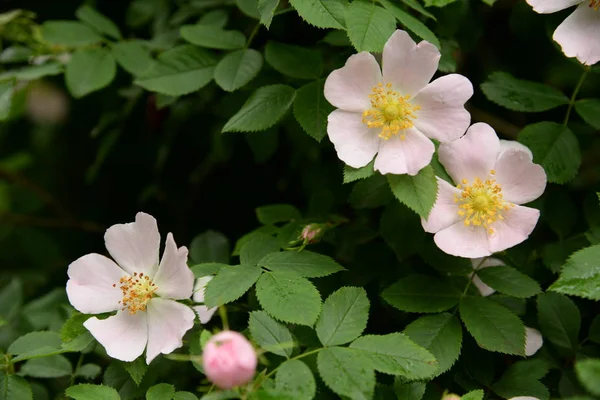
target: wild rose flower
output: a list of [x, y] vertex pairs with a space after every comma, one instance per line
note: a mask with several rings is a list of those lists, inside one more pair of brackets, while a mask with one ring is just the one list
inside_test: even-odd
[[453, 186], [438, 177], [438, 192], [436, 201], [427, 219], [422, 219], [422, 224], [426, 232], [435, 233], [434, 240], [437, 246], [446, 253], [460, 257], [473, 258], [488, 256], [516, 245], [524, 241], [534, 229], [540, 214], [538, 210], [520, 205], [535, 200], [543, 193], [546, 183], [546, 175], [542, 167], [532, 162], [531, 153], [522, 149], [523, 145], [502, 143], [492, 128], [487, 124], [480, 123], [472, 125], [463, 137], [451, 143], [442, 143], [439, 148], [439, 159], [457, 186]]
[[[205, 299], [205, 290], [206, 286], [214, 277], [210, 275], [197, 279], [194, 289], [193, 300], [198, 303], [204, 303]], [[218, 308], [219, 307], [209, 308], [205, 305], [201, 305], [199, 306], [195, 306], [193, 307], [197, 314], [201, 323], [204, 324], [208, 323]]]
[[95, 317], [89, 319], [83, 324], [105, 348], [109, 356], [124, 361], [133, 361], [146, 350], [146, 360], [148, 364], [160, 353], [167, 354], [182, 346], [182, 336], [193, 326], [194, 312], [188, 307], [175, 301], [189, 298], [192, 294], [194, 278], [186, 263], [188, 252], [185, 247], [177, 248], [172, 234], [168, 233], [163, 258], [159, 263], [160, 236], [156, 221], [152, 216], [139, 212], [134, 223], [114, 225], [107, 230], [104, 237], [107, 250], [116, 262], [99, 254], [87, 254], [70, 264], [68, 270], [67, 294], [71, 305], [82, 313], [95, 314], [117, 311], [116, 315], [102, 320]]
[[526, 396], [521, 396], [517, 397], [514, 397], [508, 400], [540, 400], [534, 397]]
[[552, 13], [566, 9], [573, 6], [578, 5], [574, 12], [569, 16], [558, 26], [553, 35], [553, 39], [560, 45], [564, 54], [568, 57], [576, 57], [582, 64], [591, 65], [597, 63], [600, 59], [600, 42], [598, 39], [600, 36], [600, 0], [527, 0], [527, 3], [531, 5], [536, 12], [545, 14]]
[[438, 67], [440, 51], [429, 42], [423, 41], [417, 45], [405, 31], [397, 30], [386, 43], [383, 51], [381, 68], [371, 53], [363, 52], [351, 56], [343, 67], [332, 72], [325, 82], [324, 93], [327, 100], [338, 109], [329, 114], [327, 131], [340, 159], [350, 166], [357, 168], [367, 165], [376, 155], [374, 168], [384, 174], [404, 174], [415, 175], [430, 162], [435, 149], [430, 138], [443, 142], [455, 140], [461, 136], [469, 126], [470, 115], [463, 106], [473, 93], [473, 87], [468, 79], [458, 74], [447, 75], [430, 82]]
[[204, 348], [203, 355], [203, 368], [208, 379], [221, 389], [230, 389], [234, 387], [242, 385], [250, 381], [254, 376], [257, 364], [257, 355], [251, 343], [241, 334], [233, 331], [223, 331], [212, 337], [207, 343]]

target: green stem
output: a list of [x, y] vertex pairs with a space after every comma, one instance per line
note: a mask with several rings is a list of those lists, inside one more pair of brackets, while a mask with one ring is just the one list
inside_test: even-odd
[[[290, 361], [299, 359], [317, 353], [323, 349], [324, 348], [319, 348], [312, 350], [299, 355], [294, 357], [290, 358]], [[271, 376], [278, 370], [279, 366], [278, 366], [264, 376], [263, 381], [267, 380], [270, 376]]]
[[577, 98], [578, 93], [582, 85], [586, 78], [589, 71], [590, 71], [590, 67], [586, 66], [574, 90], [570, 99], [568, 107], [563, 124], [565, 126], [567, 126], [570, 116], [572, 109]]
[[70, 378], [69, 387], [73, 386], [73, 385], [75, 381], [76, 375], [81, 366], [83, 362], [84, 355], [85, 354], [81, 353], [78, 360], [77, 364]]
[[248, 48], [256, 35], [258, 32], [262, 23], [258, 22], [251, 33], [249, 37], [245, 46], [245, 48]]
[[229, 330], [227, 312], [224, 306], [219, 306], [219, 313], [222, 320], [223, 326], [223, 328], [225, 331]]

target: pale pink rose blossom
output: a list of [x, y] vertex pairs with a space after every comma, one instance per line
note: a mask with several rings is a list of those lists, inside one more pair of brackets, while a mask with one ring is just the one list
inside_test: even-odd
[[521, 396], [517, 397], [514, 397], [508, 400], [540, 400], [534, 397], [526, 396]]
[[535, 354], [542, 347], [543, 343], [543, 338], [540, 331], [536, 329], [528, 327], [525, 327], [526, 331], [526, 345], [525, 352], [526, 356], [531, 356]]
[[568, 57], [575, 57], [582, 63], [586, 65], [592, 65], [600, 61], [600, 19], [600, 0], [527, 0], [527, 3], [531, 5], [536, 12], [545, 14], [560, 11], [577, 5], [577, 8], [558, 26], [553, 35], [553, 39], [560, 45], [564, 54]]
[[[197, 279], [195, 284], [193, 298], [194, 302], [200, 303], [204, 303], [205, 299], [205, 292], [206, 286], [214, 277], [210, 275]], [[205, 324], [209, 322], [216, 311], [219, 307], [209, 308], [205, 305], [200, 305], [193, 307], [197, 314], [201, 323]]]
[[439, 148], [439, 159], [457, 186], [455, 187], [438, 177], [438, 192], [436, 202], [427, 219], [422, 219], [422, 224], [426, 232], [435, 233], [434, 240], [437, 246], [446, 253], [456, 256], [470, 258], [484, 257], [514, 246], [526, 240], [535, 227], [540, 214], [538, 210], [520, 205], [530, 202], [542, 195], [546, 185], [546, 175], [542, 167], [532, 162], [531, 153], [516, 146], [506, 144], [501, 142], [492, 128], [488, 124], [479, 123], [472, 125], [462, 138], [450, 143], [442, 143]]
[[438, 67], [441, 52], [432, 44], [423, 40], [417, 45], [405, 31], [397, 30], [386, 43], [382, 55], [382, 68], [377, 62], [374, 56], [366, 51], [351, 56], [343, 67], [332, 72], [325, 82], [324, 94], [327, 100], [338, 109], [329, 114], [327, 130], [329, 138], [334, 145], [339, 158], [351, 167], [358, 168], [365, 166], [375, 157], [374, 169], [384, 174], [404, 174], [415, 175], [430, 162], [435, 149], [433, 143], [429, 138], [444, 142], [455, 140], [463, 134], [470, 124], [470, 114], [464, 109], [464, 104], [473, 94], [472, 84], [466, 77], [456, 74], [447, 75], [430, 82]]
[[252, 345], [244, 336], [237, 332], [231, 331], [223, 331], [212, 337], [207, 343], [204, 348], [203, 355], [203, 368], [208, 379], [221, 389], [228, 389], [248, 383], [254, 376], [257, 364], [257, 355]]
[[193, 327], [195, 314], [190, 308], [175, 301], [191, 297], [194, 279], [193, 274], [186, 264], [188, 251], [186, 247], [177, 248], [171, 232], [167, 236], [165, 250], [159, 264], [160, 236], [156, 221], [152, 216], [139, 212], [134, 223], [114, 225], [107, 230], [104, 237], [107, 250], [116, 262], [99, 254], [87, 254], [70, 264], [68, 270], [67, 295], [72, 306], [84, 314], [98, 314], [117, 311], [116, 315], [102, 320], [95, 317], [89, 319], [83, 324], [104, 347], [109, 356], [124, 361], [133, 361], [146, 350], [146, 360], [148, 364], [160, 353], [167, 354], [182, 346], [182, 336]]

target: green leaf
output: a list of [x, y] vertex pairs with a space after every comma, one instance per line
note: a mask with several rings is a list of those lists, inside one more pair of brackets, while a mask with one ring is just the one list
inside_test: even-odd
[[287, 358], [291, 357], [294, 346], [294, 341], [290, 332], [286, 326], [274, 320], [265, 311], [254, 311], [250, 313], [249, 326], [250, 334], [254, 340], [262, 349]]
[[600, 359], [596, 358], [591, 358], [579, 361], [575, 365], [575, 369], [580, 382], [589, 392], [596, 396], [600, 396]]
[[65, 322], [61, 328], [60, 333], [60, 338], [63, 343], [67, 343], [72, 341], [81, 335], [87, 332], [87, 329], [82, 325], [90, 316], [85, 314], [75, 313]]
[[395, 17], [386, 10], [376, 5], [376, 3], [366, 0], [355, 0], [347, 7], [346, 18], [349, 38], [356, 50], [360, 51], [382, 52], [385, 44], [396, 29], [396, 22]]
[[439, 49], [441, 48], [440, 42], [433, 32], [424, 24], [420, 21], [389, 0], [380, 0], [381, 3], [389, 13], [395, 17], [404, 27], [412, 32], [419, 37], [431, 43]]
[[[425, 0], [425, 6], [428, 7], [434, 6], [437, 7], [443, 7], [456, 1], [458, 0]], [[489, 1], [487, 0], [482, 0], [485, 1]]]
[[117, 40], [121, 40], [122, 37], [118, 27], [108, 18], [93, 8], [88, 5], [82, 5], [77, 9], [75, 14], [77, 18], [88, 25], [99, 33], [109, 36]]
[[262, 87], [256, 90], [245, 103], [242, 107], [223, 127], [222, 132], [250, 132], [264, 130], [269, 128], [279, 121], [290, 107], [294, 100], [296, 92], [292, 87], [280, 84], [276, 84]]
[[579, 343], [578, 339], [581, 322], [581, 318], [579, 310], [573, 301], [561, 294], [549, 292], [537, 296], [538, 321], [544, 338], [548, 340], [557, 346], [575, 351], [578, 347]]
[[382, 296], [385, 301], [394, 307], [403, 311], [433, 313], [444, 311], [454, 306], [459, 302], [461, 295], [461, 291], [454, 287], [448, 282], [439, 278], [423, 275], [414, 274], [401, 279], [387, 288], [382, 292]]
[[402, 2], [423, 15], [434, 20], [436, 20], [436, 19], [433, 14], [429, 13], [417, 0], [402, 0]]
[[279, 0], [258, 0], [257, 8], [260, 15], [260, 21], [268, 30], [274, 16], [274, 13], [279, 3]]
[[252, 18], [256, 19], [260, 19], [260, 15], [258, 9], [258, 0], [235, 0], [238, 7], [243, 13]]
[[341, 0], [290, 0], [290, 3], [298, 13], [300, 17], [308, 23], [319, 28], [345, 29], [345, 14], [348, 2]]
[[293, 112], [296, 119], [307, 134], [319, 142], [327, 135], [327, 116], [335, 109], [326, 100], [324, 96], [324, 80], [317, 80], [306, 85], [298, 90], [293, 105]]
[[487, 298], [471, 296], [464, 296], [460, 302], [459, 308], [461, 317], [469, 333], [473, 336], [480, 347], [489, 351], [493, 351], [508, 354], [525, 355], [525, 328], [521, 320], [509, 310]]
[[455, 362], [457, 361], [461, 351], [462, 339], [462, 328], [460, 323], [456, 317], [448, 313], [436, 314], [438, 315], [423, 316], [409, 324], [404, 331], [414, 342], [431, 352], [438, 362], [438, 368], [435, 375], [439, 375], [450, 369]]
[[146, 400], [172, 400], [175, 394], [175, 389], [173, 385], [168, 384], [164, 383], [160, 383], [151, 387], [146, 394]]
[[229, 262], [230, 254], [230, 249], [229, 240], [222, 233], [210, 230], [207, 231], [200, 234], [193, 239], [190, 245], [190, 257], [194, 263], [217, 263], [226, 264]]
[[438, 189], [437, 183], [432, 166], [427, 166], [421, 170], [416, 176], [404, 175], [387, 175], [389, 185], [395, 197], [401, 202], [417, 213], [421, 217], [426, 219], [434, 205]]
[[295, 400], [312, 400], [316, 393], [316, 383], [313, 374], [306, 364], [299, 360], [289, 360], [279, 365], [275, 380], [276, 388], [282, 393], [289, 395]]
[[116, 73], [116, 63], [114, 58], [108, 50], [101, 48], [93, 49], [82, 49], [75, 52], [67, 65], [65, 73], [65, 79], [68, 90], [75, 98], [79, 98], [108, 86], [114, 80]]
[[581, 163], [581, 154], [578, 141], [576, 137], [570, 129], [562, 125], [551, 122], [542, 122], [526, 126], [519, 134], [518, 141], [528, 147], [533, 153], [533, 161], [543, 167], [547, 175], [549, 182], [561, 184], [565, 183], [574, 178], [578, 171]]
[[394, 391], [396, 395], [397, 399], [408, 400], [422, 400], [423, 396], [425, 393], [426, 387], [425, 383], [421, 382], [404, 382], [404, 378], [397, 376], [394, 382]]
[[515, 78], [507, 72], [494, 72], [489, 76], [487, 81], [481, 84], [481, 89], [489, 100], [504, 107], [515, 111], [528, 112], [538, 112], [550, 110], [561, 105], [568, 104], [569, 100], [563, 93], [552, 87], [539, 83]]
[[81, 366], [75, 371], [75, 377], [81, 377], [87, 380], [92, 380], [98, 377], [102, 372], [102, 368], [96, 364], [89, 363]]
[[185, 40], [195, 45], [208, 48], [230, 50], [243, 48], [246, 42], [246, 39], [243, 33], [233, 30], [224, 30], [214, 25], [196, 24], [198, 25], [183, 25], [180, 29], [181, 37]]
[[411, 380], [424, 379], [432, 377], [438, 368], [438, 364], [434, 356], [422, 347], [413, 342], [409, 337], [401, 333], [393, 333], [385, 335], [368, 335], [360, 337], [351, 344], [351, 348], [361, 350], [368, 356], [376, 370], [386, 374], [399, 375]]
[[394, 199], [386, 179], [383, 175], [377, 174], [368, 178], [358, 181], [353, 187], [348, 199], [348, 201], [354, 209], [377, 208], [388, 204]]
[[121, 67], [122, 67], [128, 72], [136, 76], [143, 75], [151, 66], [154, 61], [151, 57], [149, 51], [145, 42], [138, 40], [131, 41], [127, 41], [117, 43], [112, 46], [112, 54]]
[[311, 278], [322, 277], [330, 275], [345, 269], [330, 257], [305, 250], [300, 252], [296, 251], [286, 251], [268, 254], [259, 261], [258, 265], [266, 268], [273, 272], [283, 274], [292, 277], [300, 277]]
[[537, 282], [531, 278], [515, 269], [507, 266], [499, 266], [491, 268], [479, 269], [476, 273], [484, 283], [501, 293], [520, 298], [527, 298], [535, 295], [541, 292], [541, 288]]
[[148, 366], [145, 361], [143, 357], [139, 357], [132, 362], [123, 362], [122, 365], [129, 375], [134, 382], [139, 386], [141, 383], [146, 373]]
[[65, 390], [66, 395], [76, 400], [120, 400], [121, 398], [116, 390], [111, 387], [102, 385], [82, 384], [71, 386]]
[[11, 79], [15, 79], [19, 81], [27, 81], [36, 80], [43, 77], [57, 75], [63, 73], [63, 65], [57, 62], [49, 62], [41, 65], [31, 65], [16, 69], [0, 74], [0, 80]]
[[8, 348], [7, 353], [12, 355], [33, 354], [42, 354], [59, 350], [61, 346], [61, 339], [59, 334], [55, 332], [45, 331], [41, 332], [32, 332], [24, 335], [15, 340]]
[[31, 359], [29, 360], [21, 366], [20, 373], [24, 376], [28, 376], [36, 378], [57, 378], [65, 376], [70, 376], [73, 372], [72, 365], [68, 359], [61, 355], [54, 355], [46, 357]]
[[320, 376], [328, 387], [336, 393], [354, 400], [372, 400], [375, 384], [375, 374], [370, 364], [369, 359], [365, 352], [350, 348], [331, 347], [333, 348], [325, 348], [318, 353], [317, 360], [317, 365]]
[[343, 179], [343, 183], [350, 183], [358, 180], [365, 179], [375, 174], [374, 167], [374, 159], [370, 163], [363, 167], [359, 168], [354, 168], [344, 164]]
[[278, 252], [280, 248], [279, 241], [275, 237], [261, 233], [256, 233], [251, 239], [242, 245], [240, 252], [240, 262], [244, 264], [258, 265], [261, 260], [270, 253]]
[[511, 398], [519, 396], [529, 396], [543, 400], [548, 400], [550, 396], [548, 389], [538, 381], [547, 374], [549, 369], [547, 363], [538, 359], [531, 359], [533, 360], [519, 361], [513, 364], [506, 370], [501, 378], [493, 385], [492, 389], [495, 393], [504, 398]]
[[213, 54], [203, 49], [190, 45], [182, 45], [166, 51], [159, 56], [157, 61], [152, 64], [149, 69], [136, 79], [134, 83], [146, 89], [151, 91], [173, 96], [178, 96], [188, 94], [196, 91], [202, 88], [212, 80], [217, 59]]
[[227, 267], [227, 264], [217, 263], [201, 263], [190, 267], [190, 268], [194, 274], [195, 278], [200, 278], [209, 275], [216, 275], [223, 267]]
[[231, 266], [223, 267], [219, 272], [207, 285], [205, 291], [205, 305], [209, 308], [215, 307], [235, 301], [250, 289], [254, 283], [258, 280], [262, 273], [262, 269], [252, 265], [241, 265], [237, 266]]
[[173, 400], [198, 400], [197, 396], [190, 392], [182, 391], [178, 391], [180, 392], [176, 392], [173, 398]]
[[283, 74], [294, 78], [303, 79], [316, 79], [321, 76], [323, 68], [323, 62], [321, 54], [318, 50], [314, 50], [303, 47], [273, 41], [269, 41], [265, 47], [265, 59], [274, 69]]
[[228, 12], [222, 9], [216, 9], [203, 14], [200, 18], [198, 22], [200, 24], [209, 25], [213, 25], [222, 28], [226, 25], [229, 18]]
[[600, 129], [600, 99], [585, 99], [575, 102], [574, 105], [575, 109], [582, 119], [587, 123], [596, 129]]
[[12, 105], [12, 101], [14, 90], [14, 81], [10, 81], [0, 82], [0, 121], [6, 120], [9, 117]]
[[582, 297], [594, 300], [600, 300], [600, 265], [597, 260], [600, 260], [600, 245], [595, 245], [579, 251], [571, 255], [562, 269], [558, 280], [550, 286], [549, 290], [571, 295]]
[[263, 58], [260, 52], [253, 49], [243, 49], [231, 53], [227, 55], [218, 63], [214, 74], [215, 82], [224, 90], [232, 92], [244, 86], [257, 76], [263, 65]]
[[366, 327], [369, 313], [369, 302], [364, 288], [348, 287], [342, 287], [327, 298], [323, 304], [322, 311], [316, 324], [315, 328], [318, 338], [324, 346], [333, 346], [347, 343], [355, 339], [360, 336]]
[[321, 298], [319, 293], [312, 283], [305, 278], [295, 277], [286, 274], [270, 273], [264, 273], [257, 282], [256, 287], [256, 292], [259, 302], [265, 311], [273, 317], [281, 321], [311, 326], [314, 324], [321, 310]]
[[[6, 375], [2, 373], [0, 376], [0, 400], [33, 400], [33, 393], [30, 384], [22, 377], [15, 375]], [[105, 400], [111, 400], [110, 398]]]
[[485, 394], [483, 390], [474, 390], [476, 391], [472, 391], [466, 394], [461, 397], [461, 400], [483, 400], [484, 398], [484, 394]]
[[48, 43], [73, 47], [80, 47], [96, 43], [103, 40], [102, 36], [99, 35], [93, 30], [87, 26], [79, 22], [73, 21], [47, 21], [41, 25], [41, 33], [43, 37]]
[[269, 225], [278, 223], [282, 222], [286, 222], [301, 219], [301, 215], [297, 208], [291, 205], [287, 204], [271, 204], [273, 205], [262, 206], [255, 209], [255, 211], [258, 221], [265, 225]]

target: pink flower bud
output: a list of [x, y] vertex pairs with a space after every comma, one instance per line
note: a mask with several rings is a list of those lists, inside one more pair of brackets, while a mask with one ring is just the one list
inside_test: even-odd
[[444, 400], [461, 400], [461, 397], [455, 394], [447, 394], [441, 399]]
[[316, 241], [320, 236], [323, 232], [323, 229], [317, 224], [307, 224], [303, 229], [301, 233], [301, 239], [302, 239], [307, 243], [312, 243]]
[[230, 389], [234, 387], [242, 385], [250, 381], [254, 376], [257, 364], [257, 356], [253, 347], [247, 339], [239, 333], [232, 331], [224, 331], [212, 337], [205, 346], [203, 354], [203, 368], [208, 379], [221, 389]]

